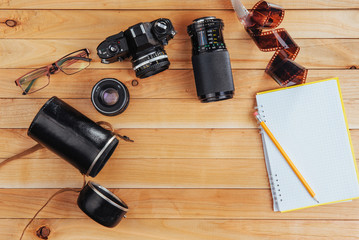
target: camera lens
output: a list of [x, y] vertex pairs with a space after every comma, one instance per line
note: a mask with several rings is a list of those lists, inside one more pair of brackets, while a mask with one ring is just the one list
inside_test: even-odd
[[206, 17], [195, 19], [192, 24], [187, 27], [187, 32], [191, 38], [192, 46], [192, 61], [198, 98], [203, 102], [210, 102], [223, 100], [232, 98], [234, 94], [234, 87], [231, 67], [229, 55], [225, 45], [222, 32], [224, 25], [222, 20], [212, 16], [210, 17]]
[[121, 82], [116, 79], [110, 78], [105, 78], [96, 83], [92, 90], [91, 96], [91, 100], [96, 110], [103, 114], [108, 116], [112, 116], [117, 115], [123, 112], [127, 107], [129, 103], [129, 93], [127, 87]]
[[168, 57], [164, 49], [160, 47], [156, 47], [152, 52], [146, 54], [142, 54], [137, 57], [132, 59], [133, 67], [137, 77], [140, 78], [146, 78], [161, 72], [169, 68], [170, 64]]

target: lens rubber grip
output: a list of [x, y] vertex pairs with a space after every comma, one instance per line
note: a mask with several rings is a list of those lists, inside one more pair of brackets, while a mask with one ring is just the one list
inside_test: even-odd
[[234, 86], [229, 54], [228, 51], [216, 51], [212, 52], [207, 52], [192, 56], [192, 62], [196, 84], [197, 94], [199, 98], [206, 95], [213, 93], [223, 92], [234, 91]]

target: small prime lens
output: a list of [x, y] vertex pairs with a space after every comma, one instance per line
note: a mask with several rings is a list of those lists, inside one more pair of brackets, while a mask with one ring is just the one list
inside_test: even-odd
[[191, 38], [192, 46], [192, 61], [198, 98], [203, 102], [210, 102], [224, 100], [232, 98], [234, 94], [234, 86], [229, 54], [225, 45], [222, 32], [224, 25], [222, 20], [215, 17], [202, 17], [194, 20], [192, 24], [187, 27], [187, 32]]
[[112, 78], [105, 78], [96, 83], [92, 90], [91, 96], [91, 100], [96, 110], [103, 114], [108, 116], [112, 116], [117, 115], [123, 112], [127, 107], [129, 103], [129, 93], [127, 87], [121, 82], [116, 79]]

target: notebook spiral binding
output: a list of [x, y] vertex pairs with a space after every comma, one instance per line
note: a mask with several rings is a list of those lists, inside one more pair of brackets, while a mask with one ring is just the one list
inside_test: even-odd
[[[278, 174], [273, 174], [270, 169], [269, 164], [266, 163], [268, 175], [268, 177], [270, 184], [272, 196], [274, 203], [274, 204], [278, 210], [278, 203], [279, 201], [283, 201], [282, 195], [280, 191], [280, 184], [278, 176]], [[261, 105], [257, 107], [254, 108], [259, 111], [258, 112], [264, 123], [265, 121], [266, 123], [265, 114], [265, 113], [263, 105]], [[260, 134], [262, 135], [263, 138], [264, 131], [261, 126], [259, 126], [260, 130]]]

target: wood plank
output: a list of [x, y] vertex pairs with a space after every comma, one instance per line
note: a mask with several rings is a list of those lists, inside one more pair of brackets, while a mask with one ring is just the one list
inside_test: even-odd
[[[75, 75], [56, 74], [51, 76], [51, 81], [49, 86], [45, 89], [30, 95], [21, 95], [21, 89], [15, 86], [13, 80], [27, 73], [30, 69], [0, 69], [0, 98], [22, 98], [26, 99], [37, 98], [42, 98], [47, 99], [55, 95], [61, 98], [90, 98], [90, 94], [93, 87], [99, 80], [108, 77], [115, 77], [125, 84], [129, 90], [131, 99], [146, 99], [150, 98], [159, 99], [197, 99], [194, 78], [192, 70], [168, 70], [162, 73], [143, 80], [136, 78], [133, 70], [103, 69], [88, 69]], [[253, 98], [257, 92], [278, 88], [280, 86], [262, 70], [255, 70], [233, 70], [234, 82], [236, 89], [235, 98]], [[357, 98], [358, 95], [356, 89], [359, 88], [359, 81], [357, 81], [359, 70], [355, 69], [319, 70], [313, 69], [308, 72], [307, 82], [311, 82], [338, 76], [339, 77], [343, 98], [348, 99]], [[138, 86], [131, 85], [133, 80], [137, 80]]]
[[[206, 240], [215, 240], [219, 239], [228, 240], [238, 240], [240, 235], [240, 239], [267, 240], [273, 239], [284, 240], [300, 239], [309, 240], [338, 239], [352, 240], [357, 239], [359, 232], [359, 221], [339, 221], [295, 220], [291, 221], [283, 220], [190, 220], [154, 219], [149, 220], [145, 219], [127, 219], [120, 223], [120, 225], [112, 229], [106, 228], [96, 223], [89, 219], [75, 219], [71, 220], [67, 219], [40, 219], [35, 221], [27, 231], [24, 239], [35, 239], [37, 229], [45, 225], [49, 227], [51, 232], [49, 237], [53, 240], [76, 240], [80, 239], [84, 236], [89, 240], [102, 239], [115, 240], [119, 239], [134, 240], [142, 239], [155, 240], [171, 239]], [[30, 219], [15, 219], [13, 220], [0, 220], [0, 235], [7, 239], [18, 239], [24, 226]]]
[[[66, 99], [65, 101], [88, 117], [96, 121], [104, 120], [102, 121], [114, 122], [114, 126], [122, 128], [212, 128], [257, 127], [255, 120], [250, 113], [255, 105], [254, 100], [250, 99], [242, 99], [216, 102], [211, 104], [202, 104], [196, 99], [133, 99], [125, 112], [116, 118], [103, 116], [92, 105], [90, 99]], [[30, 101], [26, 99], [0, 99], [0, 112], [7, 113], [0, 118], [0, 124], [1, 128], [24, 128], [28, 127], [41, 107], [47, 101], [44, 99], [33, 99]], [[351, 116], [359, 116], [359, 110], [353, 111], [358, 113]], [[352, 103], [355, 105], [356, 101]]]
[[[201, 158], [205, 159], [212, 158], [263, 158], [263, 153], [260, 135], [257, 129], [122, 129], [122, 134], [129, 136], [136, 141], [132, 143], [121, 141], [117, 149], [113, 154], [113, 158]], [[7, 158], [19, 153], [32, 146], [36, 143], [26, 135], [26, 129], [0, 129], [0, 159]], [[29, 159], [48, 159], [55, 158], [54, 154], [44, 148], [28, 156]], [[350, 130], [354, 147], [355, 154], [359, 157], [359, 130]]]
[[[125, 159], [111, 158], [96, 178], [95, 180], [110, 188], [269, 188], [269, 185], [265, 166], [264, 158], [210, 159], [212, 158], [196, 159]], [[1, 168], [0, 186], [3, 188], [51, 188], [80, 187], [82, 183], [82, 178], [78, 171], [64, 160], [58, 158], [48, 159], [33, 159], [23, 158], [8, 164]]]
[[[271, 192], [266, 189], [259, 190], [249, 189], [109, 189], [129, 205], [128, 219], [141, 218], [147, 218], [153, 220], [157, 218], [199, 219], [311, 219], [324, 219], [359, 220], [359, 200], [342, 203], [319, 206], [314, 208], [309, 208], [293, 212], [283, 213], [273, 212], [272, 207]], [[0, 218], [31, 218], [33, 215], [47, 200], [57, 189], [0, 189], [0, 198], [2, 202], [0, 206]], [[66, 192], [55, 197], [43, 211], [39, 214], [39, 218], [78, 218], [87, 218], [77, 206], [76, 202], [78, 193], [72, 192]]]
[[[104, 0], [100, 1], [92, 0], [77, 1], [65, 0], [61, 1], [53, 0], [39, 0], [35, 1], [19, 0], [8, 0], [0, 2], [0, 9], [233, 9], [230, 0], [198, 0], [194, 1], [188, 0], [177, 1], [173, 0], [153, 0], [150, 2], [142, 0], [134, 0], [130, 1], [122, 0]], [[302, 1], [294, 1], [276, 0], [274, 3], [282, 6], [286, 9], [348, 9], [359, 8], [359, 4], [357, 1], [347, 0], [340, 1], [338, 0], [326, 1], [322, 0]], [[247, 8], [251, 8], [258, 0], [244, 0], [243, 3]]]
[[[110, 188], [268, 188], [269, 186], [263, 158], [245, 159], [139, 159], [121, 159], [111, 158], [97, 177], [95, 179]], [[46, 188], [79, 187], [82, 183], [82, 177], [76, 169], [66, 162], [58, 158], [52, 159], [28, 159], [24, 158], [10, 163], [1, 168], [0, 186], [3, 188]]]
[[[96, 40], [37, 40], [15, 39], [0, 39], [0, 50], [3, 54], [0, 60], [0, 68], [31, 68], [44, 66], [73, 51], [86, 47], [88, 47], [92, 53], [93, 60], [89, 68], [115, 68], [128, 69], [132, 66], [129, 61], [112, 63], [113, 64], [101, 64], [96, 54], [96, 48], [100, 41]], [[333, 69], [348, 68], [353, 65], [356, 66], [359, 60], [359, 55], [352, 53], [359, 51], [359, 39], [298, 39], [298, 43], [301, 47], [301, 51], [298, 56], [296, 61], [310, 69]], [[231, 58], [232, 69], [264, 69], [273, 55], [273, 52], [261, 52], [251, 40], [226, 40]], [[173, 40], [166, 49], [171, 63], [171, 69], [192, 69], [191, 58], [191, 44], [189, 40]], [[78, 74], [73, 77], [77, 78]]]
[[[154, 20], [160, 17], [168, 18], [172, 21], [177, 32], [175, 39], [189, 39], [187, 32], [187, 26], [195, 19], [205, 16], [215, 16], [224, 20], [225, 26], [224, 34], [226, 39], [250, 39], [249, 35], [245, 31], [235, 15], [234, 11], [215, 10], [185, 11], [178, 10], [174, 11], [161, 11], [155, 10], [151, 11], [145, 10], [141, 11], [89, 10], [0, 10], [0, 21], [3, 22], [9, 19], [15, 20], [19, 24], [14, 27], [5, 27], [0, 33], [0, 38], [16, 38], [37, 39], [41, 38], [62, 39], [92, 39], [103, 40], [108, 36], [112, 35], [125, 30], [129, 27], [140, 22]], [[303, 38], [359, 38], [359, 26], [351, 24], [353, 20], [359, 13], [359, 9], [354, 10], [288, 10], [281, 26], [287, 29], [291, 36], [296, 39]], [[328, 24], [327, 14], [331, 15], [331, 21], [336, 24]]]
[[[216, 102], [208, 104], [202, 104], [196, 99], [133, 99], [124, 113], [117, 117], [109, 117], [101, 114], [93, 107], [90, 99], [63, 99], [69, 104], [94, 121], [107, 121], [111, 123], [117, 128], [257, 128], [258, 126], [252, 114], [256, 105], [255, 99], [247, 99], [236, 98], [229, 100]], [[0, 119], [0, 124], [1, 128], [27, 128], [31, 123], [36, 114], [46, 101], [45, 99], [6, 99], [0, 99], [0, 112], [5, 113]], [[344, 99], [344, 103], [348, 118], [349, 129], [359, 129], [359, 99]]]
[[[238, 129], [123, 129], [121, 133], [130, 137], [136, 141], [132, 143], [120, 141], [118, 148], [113, 155], [114, 158], [258, 158], [263, 156], [259, 132], [255, 129], [250, 130]], [[0, 129], [0, 158], [5, 158], [10, 157], [34, 145], [36, 142], [29, 138], [26, 133], [27, 129]], [[44, 149], [32, 154], [27, 158], [54, 158], [55, 155]]]

